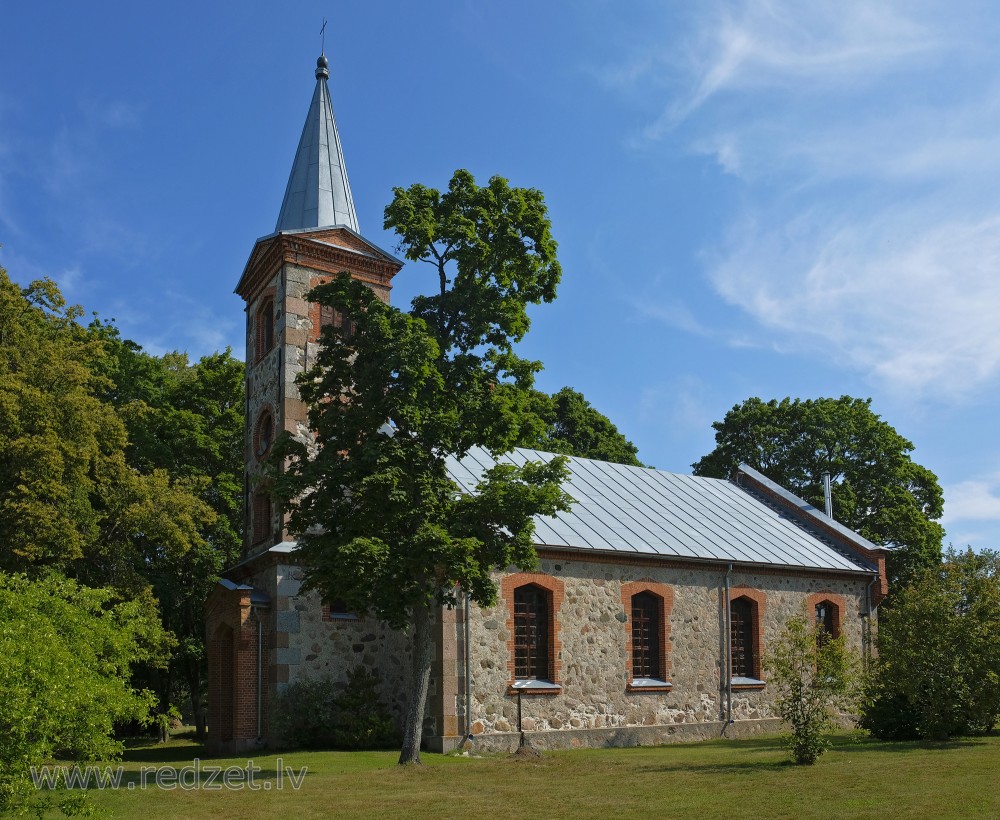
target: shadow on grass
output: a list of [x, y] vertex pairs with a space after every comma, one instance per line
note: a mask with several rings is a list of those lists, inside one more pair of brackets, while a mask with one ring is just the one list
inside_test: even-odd
[[123, 762], [152, 763], [171, 763], [183, 758], [206, 758], [207, 754], [203, 744], [185, 740], [160, 743], [153, 739], [143, 739], [126, 740], [126, 747], [122, 756]]

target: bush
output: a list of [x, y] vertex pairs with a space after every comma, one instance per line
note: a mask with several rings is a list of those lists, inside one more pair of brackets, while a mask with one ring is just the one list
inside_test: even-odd
[[[0, 813], [24, 810], [28, 805], [43, 811], [50, 794], [33, 789], [29, 769], [58, 756], [83, 761], [114, 759], [123, 747], [112, 736], [116, 722], [129, 720], [146, 721], [154, 699], [150, 692], [133, 689], [131, 674], [133, 664], [158, 661], [164, 634], [155, 613], [138, 601], [118, 601], [111, 590], [86, 588], [54, 573], [38, 579], [0, 573]], [[82, 811], [78, 800], [62, 801], [64, 810]]]
[[949, 552], [940, 567], [924, 572], [909, 586], [895, 593], [880, 617], [877, 658], [867, 682], [861, 726], [883, 740], [910, 737], [934, 739], [989, 732], [1000, 717], [1000, 554], [990, 551], [977, 554], [969, 550], [964, 553]]
[[292, 748], [336, 748], [357, 750], [364, 749], [389, 748], [400, 743], [394, 720], [379, 699], [379, 678], [377, 673], [359, 667], [349, 673], [346, 684], [336, 682], [328, 675], [296, 682], [288, 686], [275, 700], [272, 721], [273, 732]]
[[775, 704], [780, 716], [792, 727], [787, 746], [796, 763], [811, 766], [830, 744], [826, 735], [835, 725], [834, 710], [849, 708], [853, 699], [851, 694], [856, 664], [854, 657], [846, 648], [843, 637], [833, 638], [822, 633], [820, 625], [810, 626], [806, 617], [799, 616], [788, 621], [765, 662], [770, 674], [769, 684], [779, 692]]

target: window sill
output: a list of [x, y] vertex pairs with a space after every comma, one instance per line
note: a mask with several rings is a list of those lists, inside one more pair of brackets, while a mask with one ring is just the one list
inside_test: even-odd
[[764, 681], [755, 678], [747, 677], [734, 677], [731, 681], [731, 689], [734, 691], [744, 691], [761, 690], [765, 688], [766, 684]]
[[655, 678], [636, 678], [627, 684], [626, 689], [627, 692], [668, 692], [672, 690], [672, 685], [670, 682]]
[[555, 695], [561, 693], [562, 687], [560, 684], [545, 680], [535, 679], [527, 679], [523, 680], [517, 680], [510, 684], [508, 688], [508, 694], [535, 695]]

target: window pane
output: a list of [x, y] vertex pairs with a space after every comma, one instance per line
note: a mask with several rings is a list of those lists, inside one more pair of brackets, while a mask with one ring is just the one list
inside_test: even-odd
[[534, 585], [525, 585], [514, 590], [514, 617], [515, 677], [519, 679], [549, 679], [548, 658], [548, 595], [544, 590]]
[[659, 639], [660, 627], [659, 599], [651, 593], [641, 593], [632, 597], [632, 678], [645, 677], [658, 679], [662, 677], [660, 666], [660, 643]]
[[754, 666], [753, 627], [753, 612], [751, 603], [746, 598], [739, 598], [731, 601], [731, 636], [732, 676], [737, 677], [756, 677]]

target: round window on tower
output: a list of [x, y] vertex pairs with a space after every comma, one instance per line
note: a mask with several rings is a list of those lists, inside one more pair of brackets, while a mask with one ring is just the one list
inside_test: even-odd
[[257, 459], [261, 460], [266, 457], [270, 450], [274, 437], [274, 423], [273, 416], [270, 410], [265, 410], [260, 415], [256, 424], [254, 434], [254, 454]]

